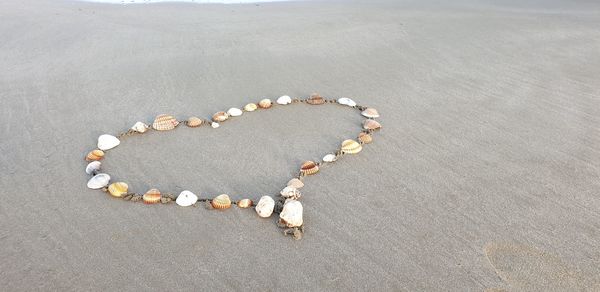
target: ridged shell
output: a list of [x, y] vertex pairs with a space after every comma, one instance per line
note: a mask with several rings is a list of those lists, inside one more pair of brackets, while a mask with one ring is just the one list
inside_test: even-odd
[[302, 204], [298, 201], [293, 200], [289, 200], [284, 204], [283, 209], [280, 214], [280, 223], [290, 228], [294, 227], [298, 227], [303, 225], [303, 208]]
[[357, 105], [352, 99], [344, 97], [337, 99], [337, 103], [348, 106], [353, 107]]
[[269, 99], [262, 99], [258, 104], [259, 107], [265, 109], [267, 109], [271, 107], [272, 105], [272, 101]]
[[359, 153], [362, 149], [362, 147], [359, 143], [354, 140], [350, 139], [349, 139], [342, 142], [341, 150], [343, 153], [350, 154], [355, 154]]
[[112, 135], [106, 134], [104, 134], [99, 136], [97, 145], [99, 149], [105, 151], [113, 148], [119, 145], [120, 144], [120, 140], [116, 137]]
[[230, 108], [227, 112], [228, 115], [232, 117], [237, 117], [242, 115], [243, 113], [243, 111], [241, 109], [237, 108]]
[[367, 108], [361, 112], [362, 115], [368, 118], [378, 118], [380, 116], [377, 110], [373, 108]]
[[253, 202], [249, 199], [243, 199], [237, 202], [237, 206], [240, 208], [248, 208], [252, 206]]
[[228, 114], [222, 111], [216, 113], [212, 116], [212, 120], [215, 122], [222, 122], [226, 121], [229, 117]]
[[186, 125], [190, 127], [197, 127], [203, 124], [203, 120], [197, 117], [193, 116], [193, 117], [188, 118]]
[[139, 133], [145, 133], [149, 128], [150, 127], [146, 124], [142, 122], [138, 121], [131, 127], [131, 129]]
[[334, 162], [338, 159], [337, 158], [335, 154], [328, 154], [323, 157], [323, 161], [329, 163]]
[[88, 188], [93, 189], [100, 189], [105, 187], [109, 184], [110, 178], [111, 177], [107, 174], [103, 173], [99, 173], [94, 176], [88, 181], [87, 186]]
[[89, 152], [86, 156], [86, 160], [89, 161], [95, 161], [100, 160], [103, 158], [104, 154], [105, 153], [101, 150], [96, 149]]
[[315, 162], [311, 161], [307, 161], [303, 163], [301, 167], [301, 173], [303, 173], [305, 175], [310, 175], [315, 174], [319, 171], [319, 167]]
[[303, 187], [304, 185], [304, 183], [300, 180], [298, 178], [294, 178], [289, 181], [288, 180], [287, 186], [293, 187], [297, 189], [299, 189]]
[[360, 134], [359, 132], [358, 138], [359, 142], [362, 142], [364, 144], [368, 144], [372, 142], [373, 140], [371, 135], [363, 132], [361, 132]]
[[363, 122], [363, 127], [364, 129], [373, 130], [377, 130], [381, 128], [381, 124], [378, 122], [374, 120], [368, 119]]
[[157, 189], [150, 189], [144, 194], [142, 198], [144, 203], [147, 204], [155, 204], [160, 202], [161, 200], [161, 194], [159, 190]]
[[177, 205], [185, 207], [190, 206], [194, 204], [198, 201], [198, 196], [191, 192], [192, 191], [184, 190], [179, 195], [176, 199], [176, 203]]
[[228, 195], [224, 194], [222, 194], [216, 197], [211, 200], [211, 205], [216, 209], [226, 209], [231, 207], [231, 201]]
[[175, 128], [179, 123], [175, 118], [169, 115], [164, 114], [160, 114], [162, 115], [157, 116], [154, 121], [152, 125], [152, 127], [156, 130], [162, 131], [171, 130]]
[[270, 217], [273, 212], [275, 204], [275, 203], [274, 199], [269, 196], [264, 196], [263, 195], [257, 204], [255, 209], [257, 213], [260, 217], [265, 218]]
[[86, 167], [85, 173], [86, 171], [86, 173], [91, 175], [100, 170], [101, 166], [101, 162], [99, 161], [91, 161]]
[[279, 104], [282, 105], [286, 105], [291, 103], [292, 101], [290, 96], [285, 95], [280, 97], [275, 101]]
[[128, 189], [128, 185], [126, 183], [122, 182], [116, 182], [111, 184], [110, 184], [108, 188], [109, 193], [114, 197], [120, 198], [127, 194]]
[[257, 109], [257, 105], [253, 103], [250, 103], [246, 105], [245, 104], [244, 109], [245, 111], [250, 112], [255, 111]]
[[307, 103], [314, 105], [320, 105], [325, 103], [325, 99], [318, 94], [317, 93], [313, 93], [307, 100]]
[[280, 194], [282, 197], [289, 198], [296, 200], [300, 198], [302, 196], [300, 191], [297, 189], [293, 187], [287, 186], [280, 192]]

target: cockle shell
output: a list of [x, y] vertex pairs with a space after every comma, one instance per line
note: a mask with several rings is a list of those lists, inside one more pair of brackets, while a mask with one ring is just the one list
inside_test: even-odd
[[279, 104], [282, 105], [286, 105], [291, 103], [292, 101], [290, 96], [285, 95], [280, 97], [275, 101]]
[[237, 108], [230, 108], [227, 112], [228, 115], [234, 117], [242, 116], [243, 112], [241, 109]]
[[216, 129], [217, 128], [221, 125], [220, 124], [216, 122], [212, 122], [211, 125], [211, 127]]
[[157, 116], [154, 121], [152, 125], [152, 127], [156, 130], [162, 131], [171, 130], [175, 128], [179, 123], [175, 118], [169, 115], [164, 114], [160, 114], [162, 115]]
[[245, 104], [244, 109], [245, 111], [250, 112], [255, 111], [257, 109], [257, 105], [253, 103], [250, 103], [246, 105]]
[[362, 147], [359, 143], [354, 140], [350, 139], [349, 139], [342, 142], [341, 150], [343, 153], [350, 154], [355, 154], [359, 153], [362, 149]]
[[155, 204], [160, 202], [161, 200], [161, 194], [159, 190], [157, 189], [150, 189], [144, 194], [142, 198], [144, 203], [147, 204]]
[[372, 142], [373, 140], [371, 135], [367, 133], [361, 132], [360, 134], [359, 132], [358, 138], [359, 142], [362, 142], [364, 144], [368, 144]]
[[328, 154], [323, 157], [323, 161], [329, 163], [334, 162], [338, 159], [337, 158], [335, 154]]
[[89, 161], [95, 161], [100, 160], [103, 158], [104, 154], [105, 153], [101, 150], [96, 149], [89, 152], [86, 156], [86, 160]]
[[138, 121], [131, 127], [131, 129], [139, 133], [143, 133], [147, 131], [149, 128], [150, 127], [146, 124], [142, 122]]
[[298, 227], [303, 225], [303, 208], [302, 204], [298, 201], [294, 200], [289, 200], [284, 204], [283, 209], [280, 214], [280, 223], [290, 228], [294, 227]]
[[237, 206], [240, 208], [247, 208], [251, 206], [252, 206], [253, 202], [249, 199], [243, 199], [237, 202]]
[[110, 178], [111, 177], [107, 174], [103, 173], [99, 173], [94, 176], [88, 181], [87, 186], [88, 188], [93, 189], [100, 189], [105, 187], [109, 184]]
[[380, 116], [377, 110], [373, 108], [367, 108], [361, 112], [362, 115], [368, 118], [378, 118]]
[[176, 200], [177, 205], [185, 207], [190, 206], [194, 204], [198, 201], [198, 196], [191, 192], [192, 191], [184, 190], [179, 195]]
[[357, 105], [352, 99], [344, 97], [337, 99], [337, 103], [348, 106], [353, 107]]
[[86, 167], [85, 172], [88, 174], [94, 174], [94, 172], [96, 172], [100, 170], [101, 166], [101, 162], [99, 161], [91, 161]]
[[197, 117], [193, 116], [193, 117], [188, 118], [186, 125], [190, 127], [197, 127], [203, 124], [203, 120]]
[[293, 187], [287, 186], [280, 192], [280, 195], [286, 198], [290, 198], [296, 200], [300, 198], [301, 196], [301, 194], [299, 190]]
[[319, 171], [319, 167], [315, 162], [311, 161], [305, 161], [301, 166], [301, 173], [305, 175], [311, 175], [316, 173]]
[[269, 196], [264, 196], [263, 195], [257, 204], [255, 209], [257, 213], [260, 217], [265, 218], [270, 217], [273, 212], [275, 204], [275, 203], [274, 199]]
[[128, 189], [128, 185], [126, 183], [122, 182], [116, 182], [111, 184], [110, 184], [108, 188], [109, 193], [114, 197], [120, 198], [127, 194]]
[[226, 194], [222, 194], [212, 199], [211, 202], [212, 207], [216, 209], [225, 209], [230, 208], [231, 204], [231, 201], [228, 195]]
[[377, 130], [381, 128], [381, 124], [380, 123], [376, 121], [371, 119], [368, 119], [363, 122], [363, 128], [369, 130]]
[[320, 105], [325, 103], [325, 99], [318, 94], [317, 93], [313, 93], [307, 100], [307, 103], [314, 105]]
[[116, 137], [112, 135], [106, 134], [104, 134], [99, 136], [97, 145], [99, 149], [105, 151], [113, 148], [119, 145], [120, 144], [120, 140]]
[[289, 181], [288, 180], [287, 186], [293, 187], [297, 189], [299, 189], [303, 187], [304, 185], [304, 183], [300, 180], [298, 178], [294, 178]]
[[215, 122], [222, 122], [226, 121], [229, 117], [228, 114], [222, 111], [216, 113], [212, 116], [212, 120]]
[[271, 107], [272, 105], [272, 101], [269, 99], [261, 99], [263, 100], [259, 101], [258, 105], [260, 108], [267, 109]]

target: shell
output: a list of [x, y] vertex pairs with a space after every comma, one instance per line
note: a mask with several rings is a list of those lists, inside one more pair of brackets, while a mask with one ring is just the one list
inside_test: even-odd
[[275, 204], [275, 203], [274, 199], [269, 196], [263, 196], [259, 201], [255, 209], [258, 215], [263, 218], [267, 218], [270, 217], [273, 212]]
[[349, 139], [342, 142], [341, 151], [346, 154], [355, 154], [359, 153], [362, 149], [362, 145], [361, 145], [357, 142], [355, 140]]
[[364, 144], [368, 144], [372, 142], [373, 140], [373, 139], [371, 135], [367, 133], [361, 132], [360, 134], [359, 132], [358, 138], [359, 142], [362, 142]]
[[138, 121], [131, 127], [131, 130], [133, 130], [136, 132], [141, 133], [145, 133], [149, 128], [150, 127], [146, 124], [142, 122]]
[[299, 189], [303, 187], [304, 185], [304, 183], [300, 180], [298, 178], [294, 178], [289, 181], [288, 180], [287, 186], [293, 187], [297, 189]]
[[357, 105], [352, 99], [344, 97], [340, 98], [337, 101], [339, 104], [348, 106], [353, 107]]
[[203, 120], [197, 117], [193, 116], [193, 117], [188, 118], [186, 125], [190, 127], [197, 127], [203, 124]]
[[119, 145], [120, 144], [120, 140], [116, 137], [112, 135], [106, 134], [104, 134], [99, 136], [97, 145], [99, 149], [105, 151], [113, 148]]
[[293, 187], [287, 186], [280, 192], [280, 194], [282, 197], [289, 198], [296, 200], [300, 198], [302, 196], [299, 190]]
[[212, 120], [215, 122], [222, 122], [226, 121], [229, 117], [228, 114], [222, 111], [216, 113], [212, 116]]
[[185, 207], [190, 206], [194, 204], [198, 201], [198, 196], [191, 192], [192, 191], [184, 190], [179, 195], [176, 200], [177, 205]]
[[243, 199], [237, 202], [237, 206], [240, 208], [247, 208], [251, 207], [253, 203], [252, 200], [248, 199]]
[[323, 157], [323, 161], [329, 163], [335, 162], [337, 159], [336, 155], [334, 154], [328, 154]]
[[299, 201], [291, 200], [285, 203], [282, 210], [280, 214], [280, 223], [288, 227], [289, 228], [303, 226], [303, 206]]
[[93, 189], [100, 189], [105, 187], [109, 184], [110, 178], [111, 177], [107, 174], [103, 173], [99, 173], [94, 176], [88, 181], [87, 186], [88, 188]]
[[216, 209], [226, 209], [231, 207], [231, 201], [228, 195], [226, 194], [222, 194], [212, 199], [211, 202], [212, 207]]
[[232, 117], [237, 117], [242, 115], [243, 113], [243, 111], [241, 109], [237, 108], [230, 108], [227, 112], [228, 115]]
[[156, 130], [162, 131], [171, 130], [175, 128], [179, 123], [175, 118], [169, 115], [164, 114], [160, 114], [162, 115], [157, 116], [154, 121], [152, 125], [152, 127]]
[[380, 116], [377, 110], [373, 108], [367, 108], [361, 112], [362, 115], [368, 118], [378, 118]]
[[272, 101], [269, 99], [262, 99], [258, 104], [259, 107], [265, 109], [267, 109], [271, 107], [272, 105]]
[[290, 104], [292, 101], [290, 96], [285, 95], [280, 97], [276, 100], [277, 104], [284, 105]]
[[104, 154], [105, 153], [101, 150], [96, 149], [89, 152], [86, 156], [86, 161], [95, 161], [100, 160], [103, 158]]
[[319, 167], [315, 162], [311, 161], [305, 161], [301, 166], [301, 173], [305, 175], [310, 175], [315, 174], [319, 171]]
[[101, 166], [101, 162], [99, 161], [91, 161], [86, 167], [85, 171], [86, 173], [91, 175], [100, 170]]
[[313, 93], [307, 100], [307, 104], [308, 103], [312, 105], [320, 105], [325, 103], [326, 102], [324, 98], [322, 97], [317, 93]]
[[211, 125], [211, 127], [216, 129], [217, 128], [221, 125], [220, 124], [216, 122], [212, 122]]
[[155, 204], [160, 202], [161, 200], [161, 194], [159, 190], [157, 189], [150, 189], [144, 194], [142, 198], [144, 203], [147, 204]]
[[114, 197], [120, 198], [127, 194], [128, 189], [128, 185], [126, 183], [122, 182], [116, 182], [111, 184], [110, 184], [108, 188], [109, 193]]
[[378, 122], [374, 120], [368, 119], [363, 122], [363, 128], [369, 130], [378, 130], [381, 128], [381, 124]]
[[250, 104], [245, 105], [243, 109], [248, 112], [251, 112], [256, 110], [257, 109], [257, 105], [253, 103], [248, 103]]

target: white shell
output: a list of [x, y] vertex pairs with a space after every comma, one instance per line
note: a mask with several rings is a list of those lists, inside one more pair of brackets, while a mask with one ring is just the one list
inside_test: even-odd
[[110, 180], [110, 176], [109, 175], [104, 173], [101, 173], [96, 175], [89, 180], [87, 184], [87, 187], [91, 189], [100, 189], [107, 186], [108, 185]]
[[282, 105], [286, 105], [291, 103], [292, 101], [290, 96], [285, 95], [280, 97], [275, 101], [279, 104]]
[[138, 121], [133, 125], [131, 129], [139, 133], [143, 133], [147, 131], [149, 127], [148, 125], [142, 122]]
[[338, 99], [338, 103], [343, 105], [347, 105], [348, 106], [353, 107], [357, 105], [352, 99], [344, 97]]
[[285, 197], [286, 198], [291, 198], [296, 200], [297, 199], [301, 197], [301, 194], [299, 190], [293, 187], [289, 186], [287, 187], [286, 187], [280, 192], [281, 196]]
[[237, 108], [230, 108], [227, 112], [228, 115], [234, 117], [242, 116], [243, 112], [241, 109]]
[[255, 208], [256, 211], [259, 216], [265, 218], [270, 217], [273, 212], [275, 204], [274, 199], [269, 196], [262, 196]]
[[108, 134], [104, 134], [100, 136], [99, 136], [97, 145], [99, 149], [105, 151], [113, 148], [119, 145], [120, 144], [120, 140], [116, 137]]
[[298, 227], [303, 225], [303, 206], [299, 201], [291, 200], [285, 203], [282, 211], [280, 215], [281, 220], [285, 223], [287, 227]]
[[337, 159], [337, 157], [333, 154], [328, 154], [323, 157], [323, 161], [326, 162], [330, 163], [336, 161]]
[[85, 171], [86, 173], [91, 175], [92, 174], [96, 171], [100, 170], [101, 164], [101, 162], [99, 161], [91, 161], [86, 167]]
[[184, 190], [179, 195], [176, 200], [177, 205], [185, 207], [190, 206], [194, 204], [198, 201], [198, 196], [191, 192], [192, 191]]
[[211, 125], [211, 127], [216, 129], [217, 128], [220, 126], [219, 123], [215, 122], [212, 122]]

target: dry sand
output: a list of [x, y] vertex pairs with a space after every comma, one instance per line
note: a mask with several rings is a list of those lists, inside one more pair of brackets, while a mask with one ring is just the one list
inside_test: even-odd
[[[600, 290], [600, 140], [600, 5], [595, 1], [452, 1], [443, 5], [434, 1], [291, 2], [254, 5], [214, 5], [170, 4], [121, 6], [63, 1], [31, 1], [9, 0], [0, 2], [0, 190], [0, 290], [245, 290], [378, 290], [405, 291]], [[283, 236], [270, 219], [260, 220], [252, 210], [209, 211], [204, 209], [127, 203], [86, 188], [83, 155], [93, 147], [98, 134], [118, 132], [160, 113], [203, 116], [261, 98], [283, 95], [304, 96], [314, 91], [330, 97], [346, 96], [379, 109], [384, 129], [358, 156], [351, 156], [307, 181], [303, 198], [307, 231], [301, 242]], [[188, 129], [133, 138], [111, 151], [103, 169], [141, 193], [151, 187], [177, 192], [188, 189], [206, 196], [229, 192], [233, 198], [277, 193], [304, 159], [317, 159], [357, 133], [361, 119], [353, 111], [332, 107], [300, 105], [244, 116], [213, 131]]]

